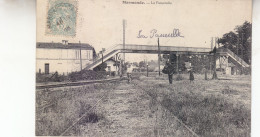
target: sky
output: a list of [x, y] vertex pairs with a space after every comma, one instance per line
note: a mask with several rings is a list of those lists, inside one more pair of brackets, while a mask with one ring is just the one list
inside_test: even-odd
[[[174, 29], [178, 29], [184, 37], [164, 38], [160, 38], [160, 45], [169, 46], [202, 47], [210, 47], [210, 43], [211, 37], [221, 37], [223, 34], [233, 30], [237, 25], [241, 25], [246, 21], [251, 22], [252, 5], [251, 0], [167, 0], [173, 4], [166, 5], [154, 4], [146, 4], [142, 5], [132, 4], [122, 4], [122, 1], [114, 0], [86, 0], [78, 2], [77, 26], [76, 36], [72, 37], [66, 36], [51, 36], [45, 34], [46, 28], [47, 9], [48, 1], [46, 0], [37, 0], [37, 42], [60, 42], [64, 39], [69, 40], [69, 42], [76, 42], [89, 43], [95, 48], [97, 52], [104, 48], [112, 47], [117, 44], [123, 44], [123, 27], [122, 22], [124, 18], [126, 20], [125, 39], [126, 44], [134, 44], [157, 45], [157, 38], [137, 38], [139, 31], [142, 30], [142, 34], [149, 35], [151, 30], [156, 29], [158, 33], [171, 33]], [[126, 58], [131, 61], [147, 59], [156, 59], [156, 55], [150, 56], [145, 55], [127, 54]], [[150, 2], [150, 0], [141, 0], [144, 2]]]

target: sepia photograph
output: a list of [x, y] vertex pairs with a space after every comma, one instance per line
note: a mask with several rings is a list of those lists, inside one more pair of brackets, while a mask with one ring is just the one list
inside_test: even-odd
[[36, 0], [36, 6], [35, 81], [35, 136], [79, 136], [98, 137], [102, 136], [111, 137], [117, 136], [160, 137], [251, 137], [251, 117], [252, 31], [252, 0], [137, 0], [41, 0]]

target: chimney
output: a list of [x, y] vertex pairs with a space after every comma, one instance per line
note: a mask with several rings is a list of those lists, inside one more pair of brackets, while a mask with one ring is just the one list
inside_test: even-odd
[[64, 45], [68, 45], [68, 40], [62, 40], [62, 44]]

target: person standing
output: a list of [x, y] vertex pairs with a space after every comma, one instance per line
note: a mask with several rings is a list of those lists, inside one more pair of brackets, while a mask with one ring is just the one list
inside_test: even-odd
[[168, 72], [169, 84], [172, 84], [173, 73], [170, 72], [169, 74]]
[[163, 73], [168, 75], [170, 85], [171, 83], [172, 85], [172, 80], [173, 74], [177, 72], [176, 68], [177, 62], [177, 57], [175, 53], [170, 53], [169, 58], [169, 59], [166, 63], [164, 69], [162, 71]]
[[207, 68], [205, 66], [204, 70], [205, 76], [205, 80], [208, 80], [207, 75]]
[[189, 75], [190, 83], [194, 81], [194, 76], [193, 71], [194, 73], [192, 66], [189, 72]]
[[172, 80], [175, 69], [174, 65], [172, 63], [166, 62], [166, 64], [163, 70], [162, 71], [163, 73], [168, 75], [169, 83], [170, 84], [172, 84]]
[[132, 79], [132, 77], [131, 72], [132, 74], [132, 68], [130, 64], [127, 69], [127, 74], [128, 82], [129, 84]]

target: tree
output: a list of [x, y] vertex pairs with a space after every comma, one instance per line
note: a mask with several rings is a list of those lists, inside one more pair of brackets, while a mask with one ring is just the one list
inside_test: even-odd
[[251, 40], [252, 28], [252, 24], [246, 21], [243, 24], [243, 25], [236, 26], [234, 30], [235, 30], [235, 32], [231, 31], [228, 33], [224, 34], [222, 38], [220, 38], [218, 42], [224, 46], [224, 47], [229, 49], [233, 52], [239, 56], [246, 62], [249, 64], [251, 64]]
[[133, 65], [137, 67], [138, 67], [139, 64], [137, 62], [133, 62]]
[[140, 61], [139, 64], [140, 69], [142, 67], [146, 67], [146, 65], [144, 61]]
[[243, 25], [239, 26], [236, 27], [235, 30], [238, 34], [239, 38], [239, 43], [240, 55], [243, 59], [244, 60], [248, 63], [252, 62], [251, 61], [251, 42], [252, 28], [252, 24], [246, 21]]

